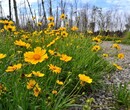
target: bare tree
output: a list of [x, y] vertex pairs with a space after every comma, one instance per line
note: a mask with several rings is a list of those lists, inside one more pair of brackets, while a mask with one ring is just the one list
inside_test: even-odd
[[11, 0], [9, 0], [9, 20], [11, 20], [12, 19], [11, 14]]
[[49, 0], [49, 12], [50, 16], [53, 16], [52, 9], [52, 0]]
[[45, 9], [44, 0], [41, 0], [42, 2], [43, 13], [43, 17], [45, 22], [45, 27], [47, 24], [47, 20], [46, 13]]
[[32, 12], [30, 4], [28, 0], [26, 0], [28, 4], [28, 5], [32, 18], [34, 17], [33, 14], [33, 12]]
[[58, 20], [59, 22], [59, 10], [58, 12], [59, 9], [57, 5], [56, 17], [56, 30], [59, 26], [60, 21], [59, 23]]
[[15, 15], [16, 25], [19, 26], [18, 14], [17, 9], [17, 5], [16, 0], [13, 0], [14, 7]]

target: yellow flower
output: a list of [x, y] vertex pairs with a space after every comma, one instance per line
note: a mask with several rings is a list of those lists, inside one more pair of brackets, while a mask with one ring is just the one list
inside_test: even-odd
[[48, 17], [48, 20], [52, 22], [53, 20], [54, 22], [54, 18], [55, 17], [52, 16]]
[[66, 31], [62, 31], [61, 34], [61, 36], [66, 37], [68, 36], [68, 33]]
[[48, 65], [50, 70], [55, 73], [58, 74], [62, 73], [61, 72], [61, 68], [51, 64], [49, 65]]
[[36, 81], [34, 80], [29, 80], [29, 82], [27, 82], [27, 89], [33, 89], [36, 84]]
[[104, 57], [108, 57], [109, 55], [104, 53], [103, 56]]
[[54, 91], [53, 89], [52, 94], [57, 94], [58, 93], [55, 89]]
[[57, 30], [62, 31], [66, 31], [66, 27], [61, 27]]
[[36, 19], [35, 15], [33, 18], [32, 16], [32, 20], [35, 20]]
[[43, 77], [44, 75], [45, 74], [38, 72], [40, 71], [34, 72], [36, 71], [32, 71], [32, 74], [38, 77]]
[[118, 56], [119, 59], [123, 59], [124, 58], [124, 54], [123, 53], [119, 53]]
[[93, 32], [89, 30], [86, 32], [89, 34], [93, 34]]
[[65, 14], [61, 14], [60, 17], [60, 19], [65, 19], [66, 17], [66, 15]]
[[42, 22], [38, 22], [37, 25], [40, 26], [42, 25]]
[[93, 46], [93, 48], [91, 50], [96, 52], [100, 50], [102, 48], [98, 45], [97, 45]]
[[24, 76], [29, 78], [32, 77], [32, 73], [28, 74], [24, 74], [26, 75]]
[[57, 80], [56, 83], [60, 85], [61, 85], [65, 84], [61, 81]]
[[4, 54], [0, 53], [0, 59], [2, 59], [6, 57], [6, 54]]
[[7, 70], [5, 71], [8, 72], [12, 72], [21, 68], [22, 64], [19, 63], [19, 64], [11, 66], [8, 66]]
[[64, 54], [62, 54], [60, 60], [67, 62], [71, 60], [73, 58]]
[[98, 43], [102, 42], [101, 41], [101, 39], [97, 37], [94, 37], [92, 40]]
[[88, 76], [87, 76], [84, 74], [79, 74], [78, 76], [81, 81], [89, 83], [92, 83], [92, 79]]
[[29, 48], [30, 46], [30, 44], [28, 43], [26, 43], [21, 40], [18, 41], [17, 39], [14, 43], [16, 45], [23, 47]]
[[47, 51], [52, 55], [54, 55], [56, 53], [52, 50]]
[[115, 48], [119, 50], [121, 49], [120, 45], [116, 44], [114, 44], [113, 43], [112, 48]]
[[73, 31], [77, 31], [79, 29], [75, 26], [74, 26], [70, 29]]
[[50, 22], [48, 25], [49, 29], [50, 28], [54, 27], [54, 22]]
[[55, 42], [55, 40], [51, 41], [47, 46], [48, 47], [54, 44]]
[[29, 51], [29, 52], [24, 53], [24, 59], [26, 62], [30, 62], [32, 64], [36, 64], [40, 62], [40, 63], [45, 60], [48, 59], [48, 55], [46, 54], [46, 50], [45, 49], [43, 50], [42, 51], [41, 47], [36, 47], [34, 50], [34, 52]]
[[114, 63], [113, 64], [118, 70], [122, 70], [124, 69], [120, 66]]
[[16, 29], [16, 27], [11, 25], [4, 25], [4, 29], [8, 31], [15, 31]]
[[34, 90], [34, 96], [37, 97], [38, 97], [39, 93], [40, 95], [41, 89], [38, 84], [34, 87], [33, 92]]

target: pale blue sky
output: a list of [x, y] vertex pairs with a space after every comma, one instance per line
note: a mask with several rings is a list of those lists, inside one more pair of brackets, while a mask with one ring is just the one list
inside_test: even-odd
[[[100, 7], [104, 9], [118, 9], [120, 11], [129, 12], [130, 8], [130, 0], [77, 0], [78, 2], [78, 8], [80, 8], [80, 5], [83, 5], [87, 3], [91, 5], [90, 6], [94, 5]], [[0, 1], [2, 1], [3, 11], [5, 16], [8, 15], [8, 0], [1, 0]], [[33, 9], [37, 9], [37, 4], [36, 4], [38, 0], [30, 0], [29, 1]], [[17, 2], [18, 8], [24, 7], [23, 3], [25, 3], [23, 2], [27, 0], [16, 0]], [[55, 6], [59, 4], [57, 3], [61, 0], [52, 0], [53, 2], [53, 7], [55, 4]], [[72, 3], [73, 5], [74, 1], [74, 0], [64, 0], [67, 1], [68, 3]], [[46, 4], [46, 7], [48, 7], [47, 2], [49, 0], [44, 0]], [[40, 1], [42, 0], [39, 0]], [[19, 12], [19, 9], [18, 10]]]

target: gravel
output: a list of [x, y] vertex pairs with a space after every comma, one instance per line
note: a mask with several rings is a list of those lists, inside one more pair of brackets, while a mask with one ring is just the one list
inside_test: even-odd
[[[115, 105], [115, 101], [113, 92], [112, 87], [113, 85], [118, 87], [120, 84], [124, 85], [122, 84], [130, 82], [130, 45], [118, 44], [121, 46], [121, 50], [119, 50], [119, 53], [123, 53], [125, 54], [125, 58], [124, 59], [116, 60], [115, 62], [115, 56], [113, 56], [115, 53], [108, 58], [106, 59], [112, 63], [114, 62], [121, 66], [124, 69], [121, 71], [118, 70], [105, 76], [104, 78], [104, 82], [107, 86], [104, 88], [103, 88], [93, 95], [94, 99], [95, 98], [95, 102], [94, 102], [92, 110], [116, 110]], [[104, 41], [101, 45], [104, 53], [106, 53], [110, 54], [114, 52], [115, 50], [114, 51], [111, 47], [113, 43], [114, 42], [108, 41]], [[125, 108], [121, 108], [118, 110], [126, 110]], [[130, 91], [130, 85], [129, 83], [128, 88]], [[97, 96], [99, 97], [95, 97], [96, 96]]]
[[[113, 92], [113, 84], [116, 88], [116, 86], [119, 86], [119, 84], [122, 84], [130, 82], [130, 45], [118, 44], [121, 46], [121, 50], [119, 50], [119, 53], [123, 53], [125, 54], [125, 58], [124, 59], [116, 60], [115, 61], [115, 57], [118, 57], [114, 55], [118, 53], [113, 53], [116, 51], [111, 48], [113, 43], [114, 42], [108, 41], [103, 41], [103, 43], [101, 45], [103, 52], [103, 53], [107, 53], [110, 54], [110, 57], [106, 58], [111, 63], [116, 63], [122, 67], [124, 69], [121, 71], [117, 70], [112, 73], [110, 73], [105, 76], [104, 77], [104, 82], [106, 86], [95, 93], [90, 95], [89, 97], [93, 97], [95, 101], [92, 103], [92, 107], [91, 110], [116, 110], [118, 109], [115, 106], [115, 100]], [[73, 107], [75, 108], [71, 108], [68, 110], [83, 110], [79, 107], [80, 108]], [[126, 110], [125, 108], [121, 108], [119, 109], [117, 110]], [[130, 91], [130, 85], [129, 83], [128, 88]], [[82, 102], [85, 103], [85, 102], [86, 101]]]

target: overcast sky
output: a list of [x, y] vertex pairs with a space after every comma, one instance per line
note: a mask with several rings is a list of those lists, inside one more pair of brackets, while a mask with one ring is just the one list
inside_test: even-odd
[[[130, 0], [77, 0], [79, 4], [78, 6], [79, 8], [81, 3], [83, 4], [88, 3], [92, 5], [93, 5], [106, 9], [116, 8], [117, 9], [125, 12], [129, 12], [130, 8]], [[8, 10], [8, 0], [1, 0], [0, 1], [2, 1], [2, 5], [3, 11], [4, 16], [7, 16], [9, 11]], [[18, 9], [19, 8], [24, 7], [24, 0], [16, 0], [17, 2]], [[31, 4], [32, 8], [37, 8], [37, 4], [34, 4], [38, 1], [36, 0], [29, 0], [30, 4]], [[64, 0], [71, 3], [72, 3], [75, 1], [73, 0]], [[61, 0], [51, 0], [57, 2]], [[44, 0], [45, 2], [48, 0]], [[14, 0], [10, 0], [12, 1]]]

